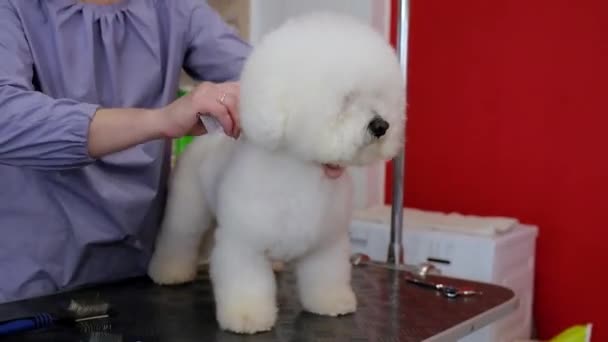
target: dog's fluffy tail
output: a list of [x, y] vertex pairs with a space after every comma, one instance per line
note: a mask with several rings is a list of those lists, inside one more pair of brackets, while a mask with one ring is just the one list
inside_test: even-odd
[[[211, 134], [194, 139], [179, 157], [170, 178], [168, 196], [163, 219], [155, 248], [155, 252], [149, 267], [149, 274], [157, 283], [166, 284], [181, 283], [192, 279], [201, 260], [201, 256], [203, 239], [208, 237], [210, 229], [215, 225], [214, 202], [215, 186], [210, 186], [217, 182], [217, 171], [221, 166], [218, 159], [227, 159], [229, 154], [218, 150], [227, 145], [232, 145], [223, 142], [228, 139], [218, 134]], [[204, 164], [205, 173], [201, 172]]]
[[178, 158], [170, 178], [168, 196], [162, 228], [185, 232], [196, 230], [205, 229], [201, 226], [207, 226], [211, 222], [205, 222], [204, 218], [210, 219], [210, 214], [201, 183], [200, 170], [202, 162], [208, 154], [208, 141], [207, 137], [198, 137], [190, 144]]

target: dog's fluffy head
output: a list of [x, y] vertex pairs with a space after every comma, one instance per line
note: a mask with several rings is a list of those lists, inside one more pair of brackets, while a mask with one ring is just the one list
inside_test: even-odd
[[403, 135], [405, 121], [404, 104], [404, 84], [399, 63], [394, 50], [386, 40], [369, 26], [344, 15], [324, 12], [307, 15], [289, 20], [276, 30], [267, 35], [254, 50], [246, 63], [241, 79], [241, 111], [243, 133], [248, 141], [273, 150], [283, 150], [302, 159], [322, 164], [343, 165], [361, 165], [394, 157], [403, 146]]

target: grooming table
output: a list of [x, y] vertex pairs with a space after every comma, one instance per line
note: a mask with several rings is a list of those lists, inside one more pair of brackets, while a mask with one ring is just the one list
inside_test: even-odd
[[0, 305], [0, 320], [46, 311], [51, 311], [61, 305], [67, 305], [70, 299], [82, 299], [97, 297], [110, 303], [117, 313], [111, 320], [101, 320], [87, 324], [80, 329], [58, 329], [28, 333], [24, 335], [1, 339], [5, 341], [31, 342], [36, 341], [78, 342], [82, 341], [131, 342], [224, 342], [253, 341], [257, 342], [292, 341], [454, 341], [499, 319], [516, 309], [517, 301], [512, 291], [502, 287], [428, 275], [428, 279], [441, 280], [456, 285], [474, 286], [484, 293], [479, 296], [448, 299], [431, 290], [405, 282], [403, 271], [370, 265], [360, 265], [353, 268], [353, 285], [360, 306], [355, 314], [336, 318], [319, 316], [302, 311], [296, 295], [294, 275], [290, 270], [277, 274], [279, 285], [279, 317], [275, 328], [270, 332], [249, 336], [220, 331], [215, 320], [212, 288], [206, 271], [202, 269], [196, 282], [185, 285], [166, 287], [157, 286], [146, 277], [28, 300]]

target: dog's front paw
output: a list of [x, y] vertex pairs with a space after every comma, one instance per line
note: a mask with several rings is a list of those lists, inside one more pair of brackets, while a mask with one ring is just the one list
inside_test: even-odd
[[244, 298], [242, 297], [237, 300], [230, 300], [230, 304], [218, 305], [217, 317], [220, 327], [224, 330], [230, 331], [241, 334], [253, 334], [268, 331], [272, 329], [277, 319], [277, 307], [272, 303], [265, 301], [261, 298]]
[[354, 293], [350, 287], [338, 289], [320, 289], [317, 291], [311, 291], [306, 293], [301, 296], [302, 304], [305, 310], [315, 314], [330, 316], [337, 316], [349, 314], [355, 312], [357, 307], [357, 300]]
[[160, 285], [174, 285], [181, 284], [193, 281], [196, 277], [197, 273], [197, 263], [189, 260], [183, 260], [179, 258], [169, 257], [162, 257], [158, 255], [154, 255], [148, 267], [148, 275], [154, 282]]

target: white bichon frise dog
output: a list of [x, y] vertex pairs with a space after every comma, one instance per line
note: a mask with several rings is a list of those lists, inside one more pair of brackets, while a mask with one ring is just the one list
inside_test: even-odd
[[392, 159], [404, 145], [404, 84], [398, 60], [390, 44], [370, 27], [341, 14], [315, 13], [292, 19], [265, 37], [248, 58], [242, 74], [240, 106], [243, 133], [237, 141], [219, 133], [198, 137], [178, 160], [171, 183], [166, 213], [149, 270], [150, 277], [158, 284], [175, 284], [192, 281], [196, 275], [200, 244], [204, 234], [215, 228], [215, 237], [210, 255], [210, 273], [216, 304], [216, 317], [222, 329], [240, 333], [254, 333], [272, 329], [277, 318], [276, 287], [272, 261], [292, 262], [298, 285], [298, 293], [303, 309], [316, 314], [334, 316], [356, 311], [357, 301], [350, 284], [351, 266], [348, 228], [350, 224], [353, 186], [346, 167]]

